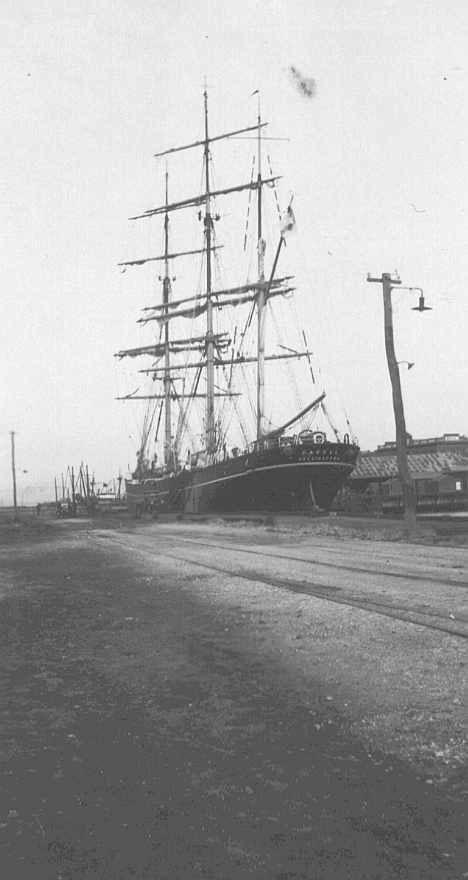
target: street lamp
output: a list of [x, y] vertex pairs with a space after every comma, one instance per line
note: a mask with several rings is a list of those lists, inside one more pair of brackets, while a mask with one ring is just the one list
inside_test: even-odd
[[422, 312], [432, 310], [432, 308], [425, 305], [425, 301], [423, 292], [422, 288], [418, 287], [409, 287], [405, 289], [407, 289], [410, 291], [418, 291], [420, 295], [419, 296], [419, 300], [418, 305], [412, 308], [412, 310]]
[[371, 283], [381, 283], [383, 292], [385, 345], [388, 369], [391, 383], [396, 433], [396, 446], [399, 477], [402, 489], [405, 520], [409, 534], [414, 533], [416, 526], [416, 497], [414, 483], [410, 475], [406, 448], [407, 436], [401, 387], [400, 374], [395, 352], [391, 295], [392, 290], [396, 287], [412, 292], [419, 292], [419, 305], [413, 309], [420, 312], [431, 310], [425, 304], [423, 290], [419, 287], [402, 286], [399, 277], [392, 278], [391, 273], [382, 273], [381, 278], [375, 278], [368, 274], [367, 281]]

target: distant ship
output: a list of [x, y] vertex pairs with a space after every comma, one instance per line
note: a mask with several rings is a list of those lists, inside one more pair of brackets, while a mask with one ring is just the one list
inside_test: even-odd
[[[327, 510], [355, 464], [360, 450], [347, 432], [341, 434], [330, 424], [334, 437], [331, 441], [317, 419], [326, 417], [325, 392], [317, 387], [305, 330], [281, 313], [275, 349], [271, 349], [270, 322], [275, 322], [275, 310], [289, 308], [294, 292], [293, 275], [278, 272], [288, 236], [294, 231], [295, 221], [291, 196], [285, 211], [280, 211], [277, 184], [265, 146], [265, 126], [258, 106], [257, 124], [213, 136], [209, 132], [207, 91], [204, 95], [204, 138], [157, 154], [158, 158], [187, 150], [202, 151], [202, 194], [169, 202], [169, 177], [166, 165], [164, 203], [130, 219], [162, 218], [163, 254], [120, 262], [121, 271], [159, 261], [164, 266], [160, 302], [144, 308], [139, 323], [154, 330], [149, 344], [117, 352], [117, 358], [148, 357], [152, 363], [139, 371], [152, 386], [142, 394], [140, 388], [117, 399], [128, 401], [145, 401], [142, 435], [134, 473], [126, 482], [127, 504], [137, 514], [145, 510], [189, 513], [300, 510]], [[218, 284], [218, 243], [215, 226], [222, 217], [218, 206], [227, 196], [238, 202], [244, 198], [245, 219], [237, 244], [240, 257], [234, 259], [236, 283]], [[212, 144], [254, 139], [255, 152], [249, 181], [220, 189], [213, 186]], [[202, 246], [176, 251], [170, 244], [173, 212], [193, 211], [202, 226]], [[173, 262], [187, 259], [195, 263], [183, 295], [173, 298]], [[267, 258], [267, 195], [275, 210], [278, 232], [271, 254]], [[279, 372], [280, 367], [289, 377], [296, 366], [302, 367], [302, 381], [295, 394], [287, 390]], [[172, 332], [181, 321], [186, 331]]]

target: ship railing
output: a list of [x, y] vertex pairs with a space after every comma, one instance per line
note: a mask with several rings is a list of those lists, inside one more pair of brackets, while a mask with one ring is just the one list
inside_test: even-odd
[[278, 437], [272, 437], [257, 441], [253, 441], [248, 448], [248, 453], [259, 453], [292, 447], [298, 444], [298, 435], [283, 435]]

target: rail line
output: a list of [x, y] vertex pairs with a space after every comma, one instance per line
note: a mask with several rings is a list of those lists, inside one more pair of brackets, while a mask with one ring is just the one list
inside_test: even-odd
[[[428, 629], [438, 631], [448, 635], [466, 640], [468, 639], [468, 629], [461, 629], [454, 625], [447, 625], [446, 619], [433, 613], [409, 609], [376, 600], [366, 600], [345, 594], [342, 588], [338, 586], [326, 586], [303, 581], [288, 580], [267, 576], [257, 571], [238, 569], [230, 569], [211, 563], [193, 559], [158, 547], [157, 552], [158, 556], [188, 563], [233, 578], [239, 578], [264, 584], [271, 587], [323, 600], [337, 605], [350, 607]], [[115, 542], [128, 548], [128, 542], [114, 538]], [[432, 617], [440, 617], [440, 623], [423, 618]], [[138, 550], [145, 552], [145, 548], [137, 546]], [[220, 549], [220, 545], [209, 545]]]
[[200, 541], [196, 539], [186, 538], [178, 535], [173, 537], [179, 542], [189, 543], [197, 546], [243, 553], [258, 556], [264, 556], [270, 559], [279, 559], [336, 569], [364, 574], [384, 575], [388, 577], [432, 583], [465, 589], [468, 589], [468, 583], [451, 579], [443, 579], [430, 575], [416, 574], [418, 573], [409, 574], [397, 571], [372, 569], [359, 566], [353, 566], [340, 563], [310, 559], [285, 554], [273, 553], [242, 547], [238, 545], [232, 546]]

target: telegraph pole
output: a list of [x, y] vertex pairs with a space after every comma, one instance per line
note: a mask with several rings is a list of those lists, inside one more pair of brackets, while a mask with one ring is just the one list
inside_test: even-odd
[[401, 285], [400, 278], [392, 278], [390, 273], [383, 273], [380, 278], [367, 277], [368, 282], [382, 284], [384, 311], [385, 348], [388, 368], [392, 389], [393, 404], [396, 433], [396, 446], [399, 477], [401, 483], [404, 506], [404, 516], [409, 535], [416, 531], [416, 496], [414, 482], [410, 475], [407, 453], [407, 436], [399, 370], [395, 352], [391, 295], [393, 287]]
[[14, 515], [14, 520], [16, 523], [18, 519], [17, 508], [17, 496], [16, 477], [15, 454], [15, 431], [10, 431], [11, 441], [11, 463], [12, 473], [13, 493]]

